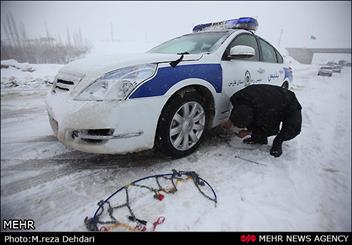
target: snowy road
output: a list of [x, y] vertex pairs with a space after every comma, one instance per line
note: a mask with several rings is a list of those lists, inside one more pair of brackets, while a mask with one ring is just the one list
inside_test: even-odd
[[[58, 142], [52, 134], [47, 118], [44, 103], [45, 89], [24, 92], [20, 90], [11, 94], [1, 94], [1, 209], [2, 219], [12, 218], [33, 219], [38, 231], [86, 231], [83, 220], [87, 216], [92, 216], [99, 200], [104, 199], [118, 188], [134, 180], [151, 174], [168, 173], [174, 168], [178, 170], [194, 170], [215, 188], [219, 201], [217, 207], [201, 196], [193, 186], [185, 184], [175, 195], [166, 196], [164, 201], [154, 205], [155, 201], [151, 198], [140, 199], [137, 213], [154, 217], [161, 215], [166, 217], [165, 224], [158, 226], [158, 230], [217, 231], [253, 230], [324, 231], [351, 231], [351, 69], [347, 68], [330, 78], [316, 76], [316, 68], [307, 68], [295, 73], [295, 85], [293, 89], [303, 107], [303, 124], [302, 133], [294, 140], [284, 143], [282, 157], [275, 159], [268, 154], [273, 138], [269, 138], [269, 145], [248, 148], [236, 137], [231, 138], [227, 141], [220, 137], [214, 129], [196, 153], [182, 159], [173, 160], [148, 152], [119, 156], [86, 154], [68, 149]], [[245, 159], [262, 163], [256, 164]]]

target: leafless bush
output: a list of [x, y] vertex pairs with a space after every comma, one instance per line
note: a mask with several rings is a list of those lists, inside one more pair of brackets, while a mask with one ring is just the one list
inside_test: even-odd
[[72, 60], [84, 54], [90, 50], [90, 46], [76, 46], [61, 44], [62, 43], [53, 44], [45, 43], [38, 40], [33, 42], [29, 44], [16, 45], [6, 44], [1, 40], [1, 60], [11, 59], [15, 59], [19, 62], [26, 62], [35, 64], [54, 63], [67, 63]]
[[19, 29], [11, 13], [8, 13], [2, 24], [7, 38], [1, 40], [1, 60], [14, 59], [20, 62], [25, 62], [37, 64], [40, 63], [67, 63], [76, 58], [81, 56], [90, 50], [90, 46], [87, 41], [83, 37], [80, 29], [71, 34], [68, 27], [66, 31], [67, 39], [64, 43], [59, 36], [58, 40], [52, 38], [46, 26], [45, 25], [46, 33], [46, 37], [31, 39], [27, 37], [25, 26], [22, 22]]

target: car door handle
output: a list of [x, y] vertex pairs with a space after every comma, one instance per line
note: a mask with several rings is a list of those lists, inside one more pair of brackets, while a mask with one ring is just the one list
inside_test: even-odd
[[256, 71], [259, 73], [264, 73], [265, 71], [265, 70], [261, 68]]

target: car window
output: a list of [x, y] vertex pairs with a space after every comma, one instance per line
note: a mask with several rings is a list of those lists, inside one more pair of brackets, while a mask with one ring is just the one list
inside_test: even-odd
[[276, 52], [274, 48], [269, 44], [265, 41], [260, 38], [259, 37], [259, 42], [261, 47], [262, 53], [262, 57], [264, 62], [268, 62], [277, 63]]
[[229, 34], [229, 32], [213, 32], [195, 33], [186, 35], [167, 41], [156, 47], [147, 52], [152, 53], [166, 53], [173, 54], [187, 52], [190, 54], [204, 53], [211, 52], [220, 45], [217, 45], [222, 42]]
[[259, 61], [259, 51], [256, 39], [253, 35], [247, 34], [240, 34], [233, 40], [229, 46], [226, 51], [227, 53], [228, 54], [231, 48], [236, 46], [238, 45], [242, 45], [252, 47], [255, 51], [255, 56], [251, 57], [237, 57], [234, 59], [248, 60], [252, 60]]
[[275, 49], [276, 53], [277, 61], [279, 63], [283, 63], [283, 59], [280, 53], [276, 50]]

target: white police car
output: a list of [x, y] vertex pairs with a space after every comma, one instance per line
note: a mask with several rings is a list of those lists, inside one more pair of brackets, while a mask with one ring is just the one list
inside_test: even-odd
[[167, 41], [143, 54], [130, 56], [107, 57], [77, 60], [62, 68], [55, 79], [53, 87], [46, 100], [50, 123], [57, 138], [64, 144], [80, 151], [96, 153], [123, 153], [139, 151], [156, 147], [168, 155], [179, 157], [189, 154], [197, 148], [208, 129], [218, 125], [229, 118], [231, 108], [230, 97], [237, 91], [250, 84], [272, 84], [287, 87], [292, 80], [292, 72], [279, 53], [273, 46], [253, 33], [258, 25], [255, 19], [246, 17], [226, 21], [199, 25], [195, 26], [192, 33]]

